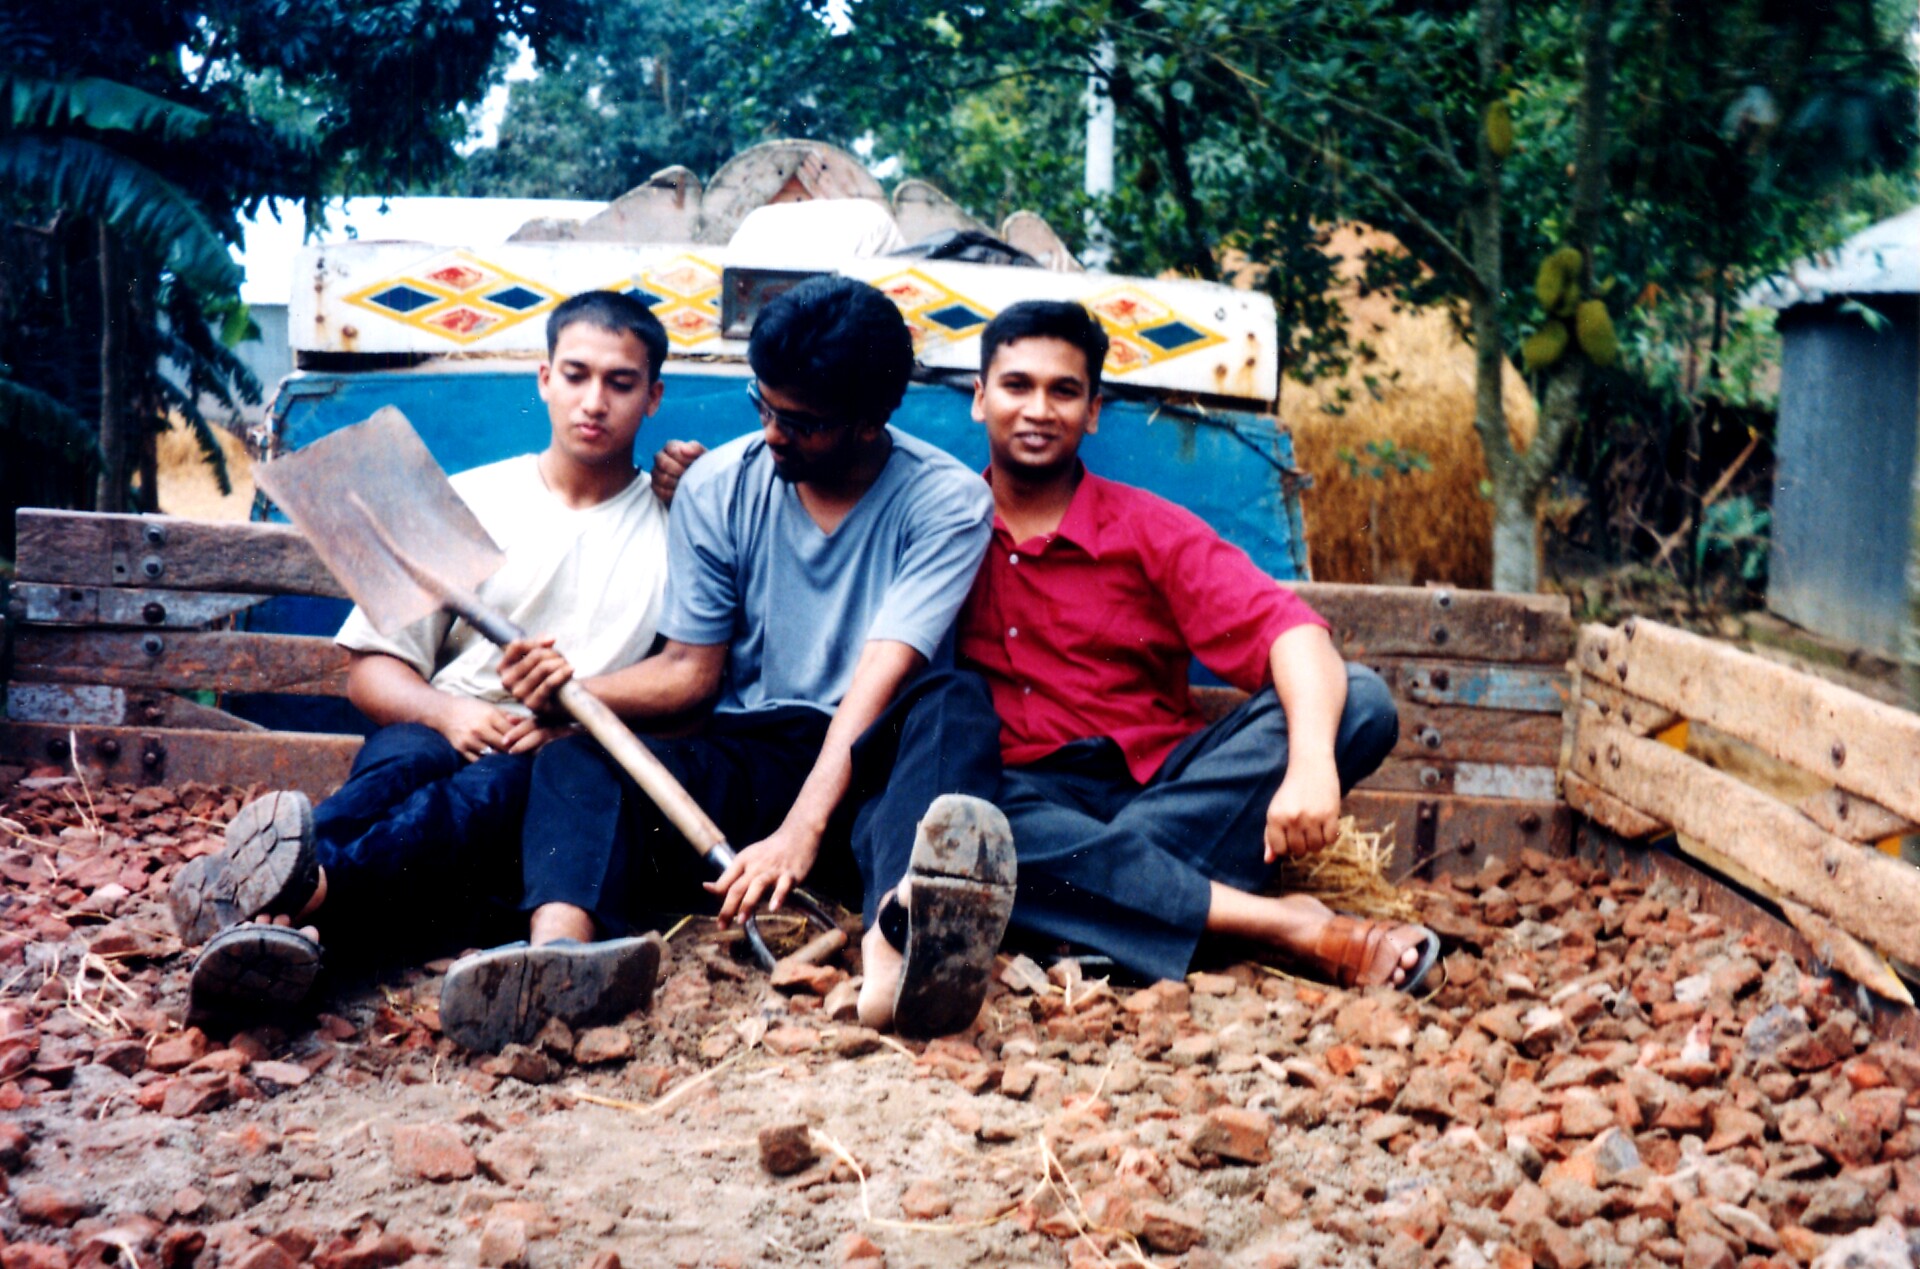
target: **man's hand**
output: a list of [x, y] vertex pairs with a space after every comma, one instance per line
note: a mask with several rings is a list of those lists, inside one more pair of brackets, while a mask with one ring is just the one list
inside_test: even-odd
[[1337, 840], [1341, 802], [1338, 775], [1331, 762], [1302, 761], [1290, 761], [1287, 772], [1269, 807], [1264, 837], [1266, 863], [1271, 864], [1280, 858], [1300, 858], [1330, 846]]
[[707, 450], [698, 442], [669, 440], [654, 457], [650, 480], [652, 492], [662, 502], [670, 505], [679, 482], [688, 467]]
[[818, 835], [784, 824], [769, 837], [738, 852], [734, 861], [717, 880], [704, 884], [708, 891], [726, 896], [719, 914], [721, 925], [750, 918], [762, 898], [770, 894], [768, 912], [778, 911], [790, 890], [804, 880], [817, 857], [820, 843]]
[[472, 761], [506, 747], [508, 733], [517, 720], [514, 716], [492, 705], [474, 699], [443, 694], [446, 698], [439, 704], [431, 723], [465, 759]]
[[510, 726], [498, 748], [503, 752], [518, 754], [530, 753], [549, 742], [574, 732], [578, 728], [569, 724], [542, 724], [540, 720], [532, 717], [519, 717]]
[[550, 634], [512, 641], [503, 650], [500, 673], [503, 686], [538, 717], [555, 714], [555, 704], [560, 688], [574, 676], [573, 666], [553, 647], [554, 639]]

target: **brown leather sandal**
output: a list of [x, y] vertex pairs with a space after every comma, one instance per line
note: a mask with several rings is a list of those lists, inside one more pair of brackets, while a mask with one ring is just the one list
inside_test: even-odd
[[[1335, 913], [1314, 943], [1312, 960], [1341, 987], [1354, 988], [1362, 985], [1360, 980], [1392, 932], [1413, 923], [1374, 920]], [[1440, 952], [1440, 940], [1436, 933], [1423, 927], [1413, 926], [1424, 931], [1421, 959], [1396, 989], [1411, 994], [1416, 993], [1434, 966]], [[1391, 985], [1390, 980], [1386, 983], [1365, 985]]]

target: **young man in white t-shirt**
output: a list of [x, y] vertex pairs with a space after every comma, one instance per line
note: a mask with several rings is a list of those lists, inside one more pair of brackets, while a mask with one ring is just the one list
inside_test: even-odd
[[[356, 608], [336, 638], [351, 654], [348, 699], [381, 728], [362, 747], [345, 786], [314, 809], [300, 792], [271, 793], [246, 805], [228, 827], [226, 850], [188, 863], [173, 883], [169, 902], [184, 943], [206, 943], [191, 974], [194, 1005], [290, 1003], [305, 995], [320, 965], [319, 924], [345, 942], [431, 937], [436, 926], [470, 920], [492, 902], [513, 905], [519, 886], [519, 837], [534, 752], [565, 729], [537, 721], [500, 682], [500, 652], [467, 624], [441, 613], [387, 638]], [[525, 629], [544, 632], [577, 664], [608, 672], [645, 658], [655, 641], [666, 572], [667, 512], [634, 462], [635, 435], [660, 406], [667, 337], [657, 317], [633, 297], [601, 291], [575, 296], [555, 309], [548, 323], [548, 357], [538, 370], [539, 396], [547, 404], [552, 436], [546, 449], [455, 475], [451, 482], [507, 556], [503, 567], [479, 587], [479, 596]], [[604, 979], [597, 991], [618, 1014], [644, 1001], [657, 967], [658, 942], [630, 938], [613, 945], [556, 949], [563, 974]]]

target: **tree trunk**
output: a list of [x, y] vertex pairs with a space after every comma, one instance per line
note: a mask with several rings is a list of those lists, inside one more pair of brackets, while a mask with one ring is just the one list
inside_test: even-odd
[[[1588, 362], [1576, 348], [1570, 347], [1550, 371], [1534, 439], [1523, 455], [1513, 454], [1501, 417], [1499, 437], [1489, 436], [1490, 410], [1498, 410], [1500, 358], [1495, 356], [1491, 373], [1483, 345], [1477, 365], [1477, 427], [1483, 442], [1495, 495], [1494, 584], [1496, 590], [1532, 590], [1538, 588], [1540, 547], [1534, 513], [1541, 493], [1554, 470], [1561, 449], [1576, 420]], [[1583, 77], [1578, 120], [1574, 190], [1566, 244], [1578, 248], [1585, 259], [1582, 292], [1591, 295], [1593, 246], [1606, 199], [1607, 166], [1610, 149], [1611, 27], [1614, 0], [1586, 0], [1583, 15]], [[1483, 91], [1491, 86], [1487, 64], [1487, 10], [1500, 0], [1482, 0], [1481, 77]], [[1483, 174], [1488, 156], [1484, 134], [1480, 141]], [[1497, 190], [1492, 196], [1497, 231]], [[1481, 337], [1476, 313], [1476, 341]], [[1520, 536], [1523, 520], [1527, 536]]]
[[123, 322], [126, 298], [118, 247], [104, 223], [97, 228], [97, 262], [100, 290], [99, 371], [100, 376], [99, 445], [102, 461], [94, 492], [93, 509], [102, 512], [119, 512], [125, 510], [129, 473], [127, 469], [127, 418], [124, 375]]
[[[1505, 335], [1499, 307], [1504, 291], [1502, 262], [1503, 236], [1500, 160], [1493, 154], [1484, 125], [1476, 129], [1474, 196], [1467, 210], [1470, 253], [1476, 276], [1468, 307], [1475, 354], [1475, 428], [1482, 445], [1494, 502], [1493, 585], [1496, 590], [1531, 591], [1537, 584], [1532, 538], [1533, 508], [1520, 479], [1520, 457], [1513, 448], [1504, 410], [1503, 391]], [[1479, 0], [1477, 11], [1478, 94], [1483, 112], [1498, 96], [1506, 17], [1506, 0]]]

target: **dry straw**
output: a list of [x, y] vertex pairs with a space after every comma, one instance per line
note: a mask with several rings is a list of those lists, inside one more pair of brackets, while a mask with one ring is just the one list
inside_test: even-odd
[[[1365, 251], [1401, 249], [1390, 234], [1349, 225], [1333, 232], [1327, 250], [1341, 259], [1336, 297], [1348, 318], [1351, 341], [1369, 345], [1376, 356], [1354, 364], [1347, 374], [1306, 384], [1288, 378], [1282, 385], [1278, 414], [1293, 436], [1298, 464], [1314, 481], [1302, 500], [1313, 577], [1325, 581], [1419, 585], [1431, 581], [1484, 588], [1490, 578], [1491, 507], [1478, 489], [1487, 472], [1474, 424], [1474, 355], [1452, 313], [1442, 307], [1399, 311], [1388, 296], [1360, 292]], [[1389, 476], [1383, 481], [1351, 474], [1339, 454], [1344, 449], [1358, 455], [1371, 440], [1424, 455], [1432, 470]], [[1520, 448], [1532, 439], [1538, 417], [1534, 398], [1510, 364], [1502, 386], [1509, 433]], [[1252, 271], [1242, 267], [1237, 281], [1251, 282]]]

